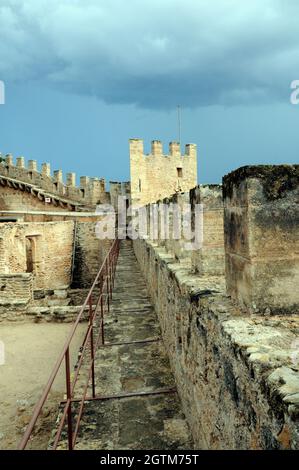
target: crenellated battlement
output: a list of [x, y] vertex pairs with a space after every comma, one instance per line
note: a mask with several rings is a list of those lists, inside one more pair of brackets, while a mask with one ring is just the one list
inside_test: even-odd
[[14, 165], [13, 155], [7, 154], [4, 158], [0, 153], [0, 176], [5, 176], [23, 182], [28, 183], [52, 194], [61, 196], [68, 199], [82, 203], [84, 205], [94, 205], [106, 201], [107, 197], [105, 179], [101, 178], [90, 178], [86, 176], [80, 177], [80, 183], [78, 187], [76, 184], [76, 173], [67, 173], [64, 182], [64, 176], [61, 169], [55, 170], [51, 173], [51, 167], [49, 163], [42, 163], [40, 171], [38, 169], [38, 164], [36, 160], [29, 160], [26, 167], [25, 159], [23, 156], [17, 157]]
[[169, 143], [168, 153], [164, 153], [163, 143], [159, 140], [153, 140], [151, 143], [151, 153], [147, 154], [144, 153], [144, 141], [141, 139], [130, 139], [130, 155], [134, 155], [140, 157], [161, 157], [165, 158], [170, 157], [176, 157], [181, 158], [188, 157], [197, 158], [197, 145], [189, 143], [185, 145], [185, 151], [183, 154], [181, 151], [181, 147], [179, 142], [175, 142], [173, 141]]

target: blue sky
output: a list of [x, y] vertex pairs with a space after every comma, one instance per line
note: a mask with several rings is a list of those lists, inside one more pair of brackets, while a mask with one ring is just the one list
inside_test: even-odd
[[0, 78], [6, 84], [6, 104], [0, 106], [0, 151], [40, 161], [49, 161], [54, 169], [62, 168], [65, 172], [74, 171], [79, 175], [103, 176], [108, 180], [127, 180], [129, 176], [128, 139], [132, 137], [143, 138], [148, 151], [152, 139], [163, 140], [166, 154], [169, 141], [177, 139], [177, 104], [182, 106], [182, 144], [193, 142], [198, 144], [199, 182], [219, 182], [223, 174], [245, 164], [272, 163], [298, 163], [299, 148], [298, 139], [299, 107], [290, 104], [290, 83], [299, 77], [299, 4], [297, 0], [252, 0], [247, 2], [238, 0], [113, 0], [0, 0]]

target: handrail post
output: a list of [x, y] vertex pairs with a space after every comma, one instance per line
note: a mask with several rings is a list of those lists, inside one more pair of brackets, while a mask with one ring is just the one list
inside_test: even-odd
[[65, 354], [65, 358], [66, 378], [66, 392], [68, 404], [67, 418], [68, 438], [68, 446], [69, 450], [73, 450], [73, 443], [72, 422], [72, 403], [71, 388], [70, 367], [70, 360], [69, 347], [68, 347]]
[[112, 251], [111, 252], [109, 261], [110, 267], [110, 297], [112, 301], [113, 293], [113, 272], [114, 260], [114, 256], [115, 246], [114, 246]]
[[120, 243], [118, 239], [117, 244], [115, 250], [113, 262], [113, 288], [115, 285], [116, 269], [118, 256], [119, 254], [119, 247]]
[[105, 343], [105, 339], [104, 326], [104, 308], [103, 297], [103, 293], [101, 296], [101, 333], [102, 345], [106, 344]]
[[115, 268], [116, 254], [116, 250], [113, 256], [112, 272], [112, 283], [114, 289], [115, 279]]
[[112, 301], [112, 289], [113, 291], [112, 282], [112, 267], [110, 264], [109, 269], [109, 280], [110, 294], [110, 298]]
[[108, 255], [106, 262], [106, 275], [107, 287], [107, 291], [109, 297], [110, 295], [110, 279], [109, 270], [110, 272], [109, 267], [109, 257]]
[[107, 280], [107, 294], [106, 292], [107, 300], [107, 309], [109, 315], [110, 312], [110, 301], [109, 288], [109, 284]]
[[93, 327], [93, 317], [92, 300], [92, 296], [90, 296], [89, 301], [89, 319], [91, 331], [90, 334], [90, 345], [91, 357], [92, 377], [92, 397], [95, 398], [95, 375], [94, 356], [95, 356], [94, 349]]

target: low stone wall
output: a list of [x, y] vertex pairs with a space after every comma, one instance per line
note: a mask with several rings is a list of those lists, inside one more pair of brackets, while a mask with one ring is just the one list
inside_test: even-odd
[[[32, 321], [36, 323], [74, 323], [81, 309], [81, 306], [62, 306], [57, 305], [50, 307], [51, 306], [45, 307], [37, 306], [28, 308], [23, 317]], [[84, 314], [82, 315], [81, 322], [87, 321], [89, 317], [89, 310], [90, 309], [86, 308]]]
[[19, 306], [23, 307], [29, 303], [33, 298], [33, 281], [32, 274], [28, 273], [21, 273], [17, 274], [0, 274], [0, 307], [9, 306], [15, 308]]
[[[63, 290], [42, 290], [32, 291], [32, 279], [30, 274], [20, 274], [18, 275], [10, 275], [6, 276], [0, 275], [0, 322], [17, 322], [32, 321], [35, 323], [71, 323], [75, 321], [86, 299], [89, 289]], [[3, 285], [8, 285], [7, 280], [10, 280], [10, 289], [11, 293], [10, 297], [6, 296], [1, 296], [1, 292]], [[89, 320], [89, 307], [87, 306], [84, 311], [81, 320], [83, 322]], [[25, 294], [25, 288], [30, 284], [30, 297], [27, 298]], [[20, 284], [20, 280], [24, 280], [21, 288]], [[23, 301], [21, 296], [24, 292]]]
[[299, 318], [295, 316], [274, 316], [246, 315], [226, 296], [224, 276], [213, 276], [192, 274], [191, 264], [181, 263], [162, 247], [146, 240], [135, 240], [134, 249], [144, 275], [161, 324], [162, 333], [186, 416], [191, 428], [196, 448], [207, 449], [299, 449], [299, 347]]

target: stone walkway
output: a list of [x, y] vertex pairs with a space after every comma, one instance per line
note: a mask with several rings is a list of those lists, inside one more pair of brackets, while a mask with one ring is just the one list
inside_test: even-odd
[[[102, 347], [96, 353], [96, 394], [106, 396], [133, 393], [152, 393], [144, 396], [140, 395], [125, 398], [86, 402], [77, 442], [76, 449], [99, 449], [108, 450], [143, 449], [150, 450], [191, 449], [192, 445], [188, 427], [175, 388], [174, 380], [161, 338], [157, 317], [149, 299], [146, 287], [130, 242], [122, 242], [117, 269], [116, 280], [111, 311], [105, 322], [106, 343], [123, 343], [118, 345]], [[168, 389], [171, 393], [158, 393]]]

